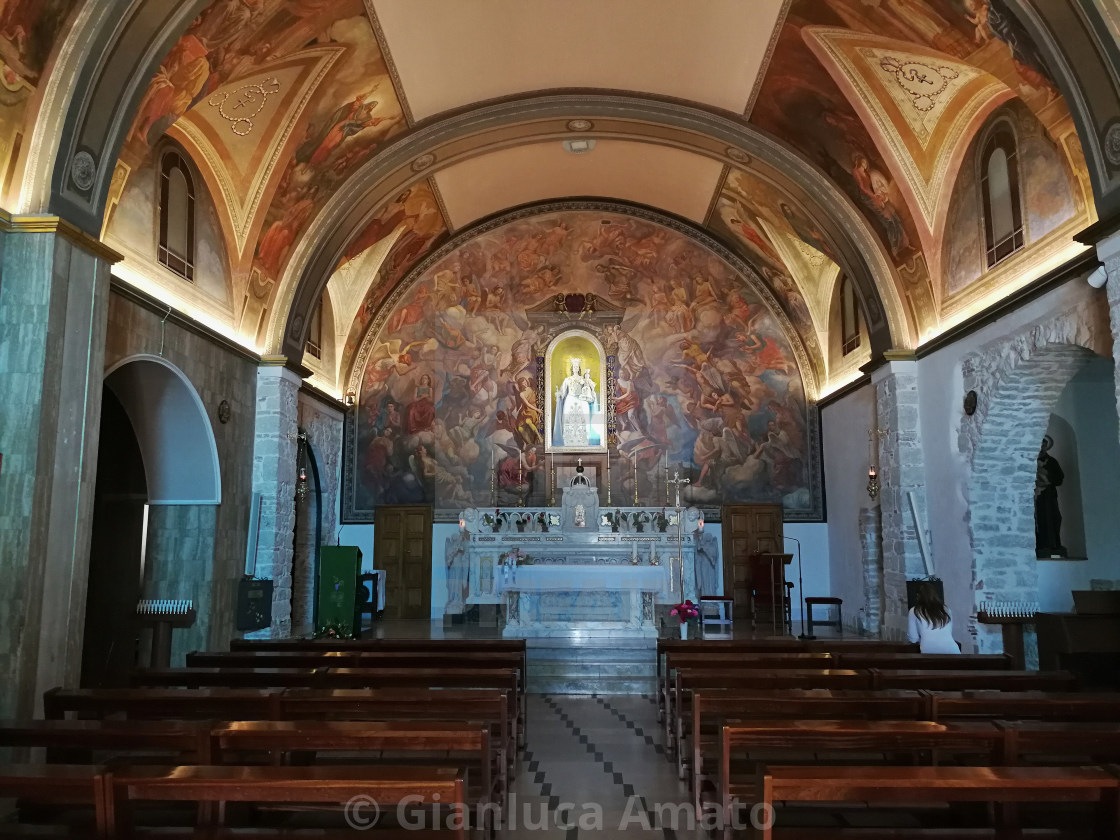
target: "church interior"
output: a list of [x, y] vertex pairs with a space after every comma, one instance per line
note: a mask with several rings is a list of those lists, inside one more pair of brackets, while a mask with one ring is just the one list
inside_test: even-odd
[[0, 650], [0, 833], [4, 836], [376, 836], [881, 838], [1120, 837], [1120, 6], [1116, 0], [218, 0], [0, 0]]

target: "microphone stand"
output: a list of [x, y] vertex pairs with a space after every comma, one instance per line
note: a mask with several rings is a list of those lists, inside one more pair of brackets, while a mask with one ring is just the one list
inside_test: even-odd
[[798, 562], [798, 582], [801, 624], [801, 632], [797, 637], [801, 640], [814, 640], [816, 637], [805, 632], [805, 602], [803, 590], [801, 551], [800, 541], [796, 538], [783, 535], [783, 539], [792, 541], [797, 544]]

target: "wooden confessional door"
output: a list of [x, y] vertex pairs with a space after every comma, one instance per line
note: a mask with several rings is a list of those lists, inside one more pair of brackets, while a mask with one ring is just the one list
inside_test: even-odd
[[379, 506], [376, 510], [374, 540], [374, 568], [386, 571], [384, 619], [431, 619], [432, 540], [432, 508], [428, 506]]
[[749, 556], [759, 553], [784, 553], [783, 524], [783, 507], [779, 504], [751, 504], [747, 505], [725, 505], [722, 509], [722, 530], [724, 593], [733, 597], [735, 615], [744, 616], [750, 614], [751, 602], [751, 586]]

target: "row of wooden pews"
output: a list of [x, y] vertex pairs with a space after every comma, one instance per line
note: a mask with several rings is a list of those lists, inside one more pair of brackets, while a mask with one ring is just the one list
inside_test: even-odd
[[[523, 640], [288, 641], [234, 643], [228, 653], [190, 653], [187, 668], [139, 671], [128, 689], [52, 689], [44, 694], [44, 720], [0, 721], [0, 747], [39, 761], [0, 766], [0, 798], [20, 799], [19, 817], [37, 837], [45, 821], [69, 836], [128, 837], [180, 827], [186, 836], [286, 836], [298, 829], [347, 833], [381, 815], [374, 837], [417, 836], [419, 823], [443, 836], [491, 835], [501, 818], [519, 742], [525, 738], [524, 701], [525, 646]], [[406, 823], [393, 829], [391, 817], [407, 804]]]
[[792, 641], [670, 641], [659, 642], [659, 707], [681, 778], [688, 780], [694, 808], [727, 836], [788, 837], [1018, 837], [1024, 807], [1033, 821], [1041, 808], [1052, 811], [1056, 829], [1081, 826], [1080, 837], [1120, 837], [1120, 783], [1114, 763], [1120, 761], [1120, 694], [1079, 693], [1076, 678], [1064, 672], [1019, 672], [1005, 656], [927, 656], [893, 643], [831, 640], [800, 647]]

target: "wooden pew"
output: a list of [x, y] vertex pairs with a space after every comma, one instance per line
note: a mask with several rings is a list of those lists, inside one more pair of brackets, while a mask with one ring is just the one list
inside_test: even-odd
[[[382, 763], [382, 758], [371, 761], [369, 753], [393, 752], [393, 759], [416, 753], [424, 755], [423, 764], [444, 765], [450, 761], [459, 767], [468, 754], [471, 760], [468, 770], [478, 767], [479, 789], [470, 792], [472, 802], [503, 804], [506, 800], [508, 784], [501, 752], [492, 750], [489, 725], [480, 723], [432, 721], [317, 721], [244, 721], [216, 724], [212, 731], [215, 764], [244, 764], [245, 752], [266, 752], [275, 765], [285, 763], [300, 753], [347, 753], [344, 763]], [[448, 754], [434, 759], [432, 753]]]
[[994, 764], [1000, 751], [1004, 733], [991, 723], [946, 724], [927, 721], [901, 720], [825, 720], [803, 721], [779, 719], [729, 722], [722, 727], [718, 779], [718, 800], [721, 813], [729, 825], [734, 801], [753, 802], [760, 792], [757, 788], [757, 769], [746, 780], [733, 775], [732, 754], [737, 751], [766, 751], [772, 754], [766, 761], [780, 761], [791, 753], [811, 754], [824, 753], [830, 754], [855, 753], [865, 756], [869, 753], [908, 753], [929, 752], [934, 760], [939, 752], [980, 756], [984, 764]]
[[201, 720], [342, 720], [389, 721], [419, 720], [432, 721], [477, 721], [491, 725], [503, 768], [512, 764], [515, 751], [513, 726], [510, 716], [510, 692], [481, 689], [317, 689], [264, 690], [246, 689], [72, 689], [54, 688], [44, 693], [44, 708], [48, 718], [62, 720], [70, 713], [93, 718], [123, 717], [130, 721], [172, 718]]
[[192, 668], [248, 669], [252, 670], [342, 668], [396, 669], [409, 668], [432, 669], [514, 669], [518, 676], [516, 689], [521, 709], [522, 730], [519, 734], [523, 743], [526, 705], [525, 691], [526, 665], [524, 645], [518, 650], [450, 650], [446, 649], [386, 650], [360, 648], [292, 650], [288, 651], [256, 650], [240, 650], [229, 652], [191, 652], [186, 655], [186, 666]]
[[107, 780], [105, 823], [111, 837], [130, 838], [134, 836], [132, 803], [147, 801], [180, 801], [201, 803], [248, 802], [267, 804], [323, 803], [338, 806], [361, 798], [364, 808], [347, 811], [353, 819], [367, 819], [374, 804], [382, 811], [391, 811], [403, 802], [436, 803], [458, 815], [453, 828], [446, 836], [466, 840], [469, 807], [465, 771], [445, 767], [385, 766], [256, 767], [217, 766], [186, 766], [182, 767], [135, 767], [116, 770]]
[[92, 837], [108, 839], [112, 836], [104, 825], [105, 779], [105, 768], [95, 765], [0, 764], [0, 799], [11, 798], [36, 805], [61, 806], [77, 806], [91, 810], [92, 816], [84, 834], [75, 826], [68, 837]]
[[[672, 711], [671, 671], [680, 667], [697, 669], [708, 668], [724, 672], [760, 668], [841, 668], [854, 670], [876, 668], [880, 670], [907, 669], [936, 670], [1009, 670], [1013, 659], [1004, 655], [949, 655], [879, 652], [843, 653], [803, 653], [775, 652], [727, 653], [695, 649], [666, 653], [664, 670], [659, 684], [663, 693], [658, 699], [662, 709], [668, 709], [671, 717]], [[667, 720], [665, 733], [670, 734]]]
[[92, 762], [92, 752], [140, 752], [164, 754], [164, 760], [174, 760], [179, 763], [209, 763], [211, 759], [210, 727], [206, 723], [179, 721], [64, 720], [46, 720], [0, 721], [0, 747], [15, 747], [44, 748], [50, 750], [48, 761], [75, 764]]
[[1078, 686], [1078, 680], [1074, 674], [1064, 671], [1021, 671], [951, 670], [937, 671], [915, 670], [883, 670], [867, 669], [871, 676], [873, 688], [944, 690], [979, 690], [1020, 691], [1033, 690], [1053, 692], [1074, 691]]
[[1072, 721], [1114, 721], [1120, 719], [1120, 693], [1062, 693], [1035, 691], [1013, 692], [985, 691], [922, 691], [930, 697], [929, 719], [936, 720], [970, 717]]
[[[760, 811], [772, 810], [774, 802], [882, 802], [892, 800], [909, 804], [917, 802], [981, 802], [1002, 803], [1039, 802], [1080, 802], [1097, 803], [1093, 836], [1099, 840], [1114, 840], [1120, 833], [1117, 817], [1118, 781], [1114, 775], [1099, 767], [1040, 768], [1032, 767], [940, 767], [770, 766], [760, 775]], [[772, 840], [774, 826], [769, 820], [755, 836], [763, 840]], [[920, 834], [908, 828], [903, 835], [909, 838]]]
[[776, 691], [738, 691], [717, 689], [692, 692], [690, 724], [687, 729], [688, 737], [682, 741], [682, 748], [677, 751], [679, 777], [689, 779], [689, 788], [694, 797], [694, 804], [699, 808], [699, 792], [706, 767], [718, 765], [706, 762], [705, 755], [718, 755], [720, 735], [724, 721], [728, 719], [781, 719], [924, 720], [930, 701], [918, 691], [849, 691], [822, 689], [796, 689]]
[[1070, 757], [1083, 764], [1087, 756], [1090, 762], [1108, 764], [1120, 762], [1120, 722], [1001, 721], [995, 723], [1004, 734], [1002, 762], [1011, 765], [1025, 763], [1024, 757], [1034, 756], [1034, 763], [1065, 764]]
[[229, 719], [280, 719], [280, 702], [283, 691], [276, 689], [235, 689], [213, 688], [189, 689], [69, 689], [57, 687], [44, 692], [44, 716], [48, 719], [64, 720], [68, 714], [97, 719], [114, 716], [136, 719], [182, 719], [186, 720]]
[[[740, 653], [837, 653], [912, 653], [918, 651], [918, 646], [907, 642], [890, 642], [873, 639], [838, 639], [802, 640], [791, 638], [708, 640], [686, 640], [668, 638], [657, 641], [657, 678], [660, 686], [665, 678], [663, 660], [668, 654], [690, 652], [721, 653], [725, 654]], [[667, 710], [662, 704], [659, 708], [659, 720], [663, 719]], [[659, 696], [659, 703], [668, 698]]]

